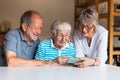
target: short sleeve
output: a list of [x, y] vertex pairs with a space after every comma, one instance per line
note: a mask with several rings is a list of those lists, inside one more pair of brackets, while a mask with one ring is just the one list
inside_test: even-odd
[[80, 35], [77, 31], [74, 31], [73, 38], [73, 42], [75, 46], [76, 50], [76, 57], [84, 57], [84, 55], [82, 51], [82, 48], [80, 47], [82, 47]]
[[5, 37], [3, 44], [3, 51], [11, 51], [16, 52], [17, 43], [17, 39], [15, 34], [11, 32], [8, 32]]

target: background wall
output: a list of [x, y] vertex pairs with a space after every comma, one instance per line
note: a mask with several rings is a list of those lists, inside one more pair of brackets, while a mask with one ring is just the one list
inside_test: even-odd
[[74, 0], [0, 0], [0, 21], [5, 20], [10, 21], [11, 23], [11, 27], [9, 28], [14, 29], [19, 27], [19, 22], [21, 15], [25, 12], [23, 11], [30, 10], [35, 10], [39, 12], [41, 12], [39, 13], [43, 16], [44, 22], [42, 32], [41, 38], [44, 39], [48, 37], [49, 35], [50, 37], [50, 26], [54, 20], [58, 19], [62, 19], [66, 20], [70, 22], [73, 28], [74, 20]]

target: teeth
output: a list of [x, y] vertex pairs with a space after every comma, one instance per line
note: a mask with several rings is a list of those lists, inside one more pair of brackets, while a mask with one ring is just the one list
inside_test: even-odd
[[36, 35], [38, 34], [33, 34]]

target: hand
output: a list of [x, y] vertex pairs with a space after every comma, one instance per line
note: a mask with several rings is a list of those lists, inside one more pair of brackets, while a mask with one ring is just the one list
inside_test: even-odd
[[86, 67], [91, 66], [93, 63], [94, 65], [95, 59], [90, 58], [86, 57], [81, 57], [83, 58], [79, 58], [83, 61], [82, 62], [78, 62], [74, 64], [75, 66], [83, 68]]
[[61, 64], [66, 64], [66, 63], [68, 59], [68, 57], [64, 56], [60, 56], [58, 59], [58, 63]]
[[61, 56], [57, 58], [52, 61], [59, 64], [66, 64], [68, 59], [69, 58], [65, 56]]
[[54, 61], [48, 61], [47, 64], [49, 66], [60, 66], [60, 64], [59, 64]]
[[44, 66], [59, 66], [61, 65], [56, 62], [52, 60], [47, 60], [49, 61], [43, 61], [45, 62], [41, 65]]
[[62, 56], [58, 57], [58, 63], [61, 64], [66, 64], [68, 59], [69, 58], [65, 56]]

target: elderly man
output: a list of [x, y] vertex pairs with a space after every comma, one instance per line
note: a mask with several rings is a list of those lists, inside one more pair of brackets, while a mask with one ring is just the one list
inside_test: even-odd
[[43, 22], [41, 15], [37, 12], [32, 10], [28, 10], [30, 11], [26, 11], [21, 17], [20, 22], [20, 28], [18, 29], [9, 31], [6, 35], [5, 38], [3, 45], [3, 49], [2, 54], [3, 52], [6, 58], [7, 64], [9, 66], [38, 66], [45, 65], [49, 62], [37, 60], [34, 60], [34, 56], [38, 45], [40, 41], [38, 38], [38, 37], [41, 33], [41, 30]]

